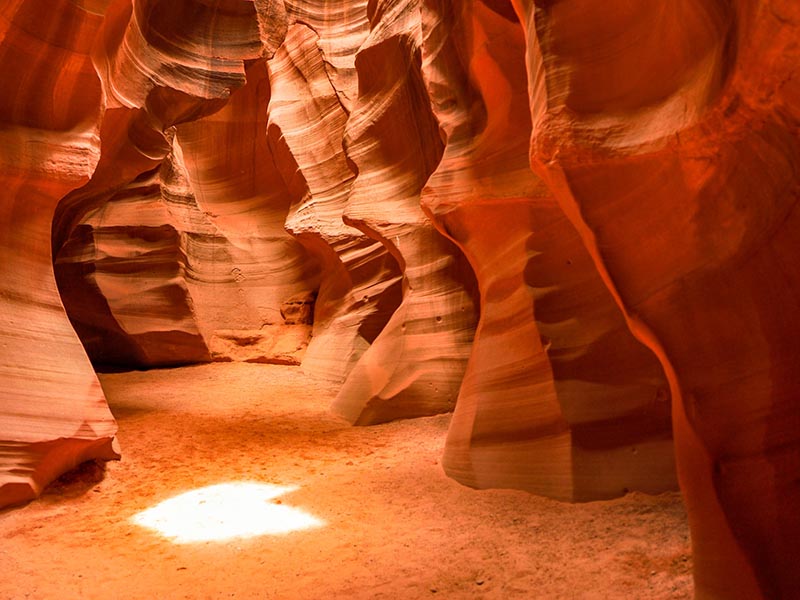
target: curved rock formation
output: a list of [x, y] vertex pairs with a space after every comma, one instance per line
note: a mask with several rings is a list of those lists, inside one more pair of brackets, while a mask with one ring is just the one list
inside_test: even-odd
[[186, 166], [186, 207], [192, 206], [191, 195], [199, 209], [195, 223], [206, 220], [214, 232], [194, 230], [187, 237], [190, 272], [190, 287], [201, 328], [208, 338], [214, 335], [246, 341], [251, 336], [260, 336], [282, 347], [281, 338], [286, 338], [285, 352], [292, 354], [292, 345], [307, 343], [308, 323], [289, 327], [280, 312], [283, 303], [299, 295], [314, 293], [318, 286], [318, 268], [304, 249], [284, 228], [291, 200], [267, 143], [266, 135], [269, 83], [265, 65], [260, 61], [248, 66], [246, 85], [232, 94], [226, 106], [215, 114], [177, 127], [176, 155]]
[[69, 1], [55, 1], [43, 12], [39, 3], [16, 0], [0, 6], [0, 173], [0, 396], [0, 507], [33, 499], [47, 483], [84, 460], [118, 457], [114, 444], [115, 425], [94, 372], [64, 312], [53, 275], [50, 238], [54, 209], [63, 195], [87, 181], [99, 158], [99, 125], [101, 117], [101, 89], [89, 56], [91, 42], [103, 18]]
[[435, 111], [447, 141], [443, 159], [424, 189], [423, 203], [443, 230], [462, 248], [475, 269], [481, 294], [481, 318], [449, 435], [443, 464], [448, 475], [474, 487], [514, 487], [565, 500], [590, 500], [621, 495], [631, 489], [657, 492], [676, 487], [671, 439], [667, 383], [654, 356], [634, 340], [576, 232], [543, 182], [530, 171], [528, 157], [530, 131], [523, 31], [509, 3], [501, 13], [496, 4], [444, 2], [426, 2], [424, 71]]
[[184, 275], [186, 262], [181, 245], [181, 233], [174, 227], [170, 214], [162, 200], [158, 172], [150, 170], [111, 198], [101, 207], [91, 211], [74, 230], [56, 258], [55, 267], [63, 302], [87, 352], [95, 364], [158, 366], [210, 360], [208, 348], [198, 328]]
[[199, 0], [112, 0], [106, 12], [104, 28], [95, 54], [99, 71], [112, 106], [119, 105], [134, 108], [145, 108], [164, 127], [220, 109], [233, 90], [245, 85], [244, 61], [258, 59], [280, 43], [282, 32], [266, 25], [274, 18], [282, 15], [280, 3], [221, 0], [206, 2]]
[[[788, 598], [800, 590], [800, 465], [800, 255], [800, 76], [800, 9], [790, 0], [662, 0], [602, 3], [585, 0], [448, 0], [307, 1], [295, 0], [56, 0], [48, 4], [7, 0], [0, 16], [0, 506], [31, 499], [52, 478], [84, 459], [115, 457], [113, 419], [59, 299], [52, 263], [55, 258], [62, 298], [90, 352], [130, 364], [163, 364], [169, 357], [297, 360], [315, 317], [306, 368], [344, 383], [334, 409], [361, 424], [451, 410], [467, 369], [444, 459], [448, 472], [471, 485], [520, 487], [571, 501], [613, 496], [632, 488], [657, 491], [671, 484], [667, 405], [671, 401], [679, 480], [690, 509], [698, 599]], [[472, 353], [474, 280], [476, 272], [482, 315]]]
[[[307, 264], [305, 253], [281, 227], [288, 208], [287, 194], [274, 184], [281, 180], [266, 168], [271, 160], [263, 134], [266, 123], [266, 70], [260, 61], [249, 67], [248, 84], [232, 93], [230, 86], [244, 84], [244, 59], [257, 59], [261, 53], [255, 7], [228, 2], [211, 9], [193, 10], [190, 3], [163, 8], [155, 2], [132, 10], [114, 4], [108, 13], [95, 59], [116, 102], [138, 108], [110, 110], [103, 129], [103, 156], [90, 184], [63, 201], [56, 224], [56, 248], [68, 232], [94, 231], [92, 250], [58, 260], [59, 272], [76, 259], [91, 279], [80, 286], [74, 268], [61, 279], [68, 307], [94, 361], [150, 366], [202, 361], [238, 359], [297, 363], [308, 338], [308, 326], [285, 328], [280, 313], [282, 302], [315, 287], [314, 267]], [[124, 195], [130, 213], [105, 232], [106, 248], [98, 248], [97, 229], [108, 217], [108, 206], [120, 207], [113, 194]], [[139, 201], [123, 186], [138, 186], [139, 173], [164, 162], [158, 179], [151, 181], [154, 197]], [[183, 52], [164, 46], [162, 27], [173, 27], [174, 11], [191, 13], [193, 23], [180, 22], [186, 30], [171, 33]], [[97, 293], [100, 271], [113, 268], [113, 291]], [[117, 78], [134, 69], [141, 85], [151, 90], [146, 97], [138, 87], [126, 92], [132, 75], [119, 84]], [[146, 212], [151, 222], [142, 230], [137, 215]], [[92, 210], [101, 211], [102, 219], [92, 224]], [[160, 237], [156, 254], [147, 248]], [[188, 121], [174, 134], [169, 127]], [[221, 144], [231, 147], [228, 153], [217, 152]], [[150, 68], [150, 61], [158, 61], [159, 69]], [[136, 241], [142, 232], [151, 239]], [[105, 258], [112, 243], [111, 262]], [[171, 62], [161, 55], [170, 51]]]
[[356, 58], [360, 94], [347, 125], [345, 140], [348, 156], [358, 171], [348, 202], [344, 220], [384, 244], [400, 264], [403, 274], [403, 301], [385, 327], [349, 375], [335, 400], [334, 409], [356, 424], [370, 424], [400, 418], [452, 411], [466, 364], [474, 328], [473, 275], [460, 252], [436, 231], [419, 206], [420, 191], [441, 157], [441, 142], [420, 72], [421, 25], [418, 3], [389, 0], [376, 3], [370, 15], [372, 29]]
[[800, 11], [789, 2], [641, 2], [612, 10], [590, 2], [524, 3], [533, 122], [532, 159], [576, 227], [627, 318], [631, 331], [658, 354], [671, 383], [679, 478], [690, 512], [697, 598], [786, 598], [796, 596], [800, 581], [795, 558], [800, 555], [800, 486], [797, 478], [800, 449], [800, 348], [796, 343], [800, 322], [798, 305], [800, 230], [800, 149], [797, 72]]
[[[302, 368], [318, 377], [341, 383], [384, 326], [400, 301], [400, 272], [395, 260], [380, 243], [344, 223], [342, 217], [354, 177], [345, 157], [342, 140], [347, 119], [347, 101], [356, 94], [351, 70], [355, 46], [344, 44], [330, 57], [331, 23], [320, 22], [301, 12], [295, 17], [304, 21], [290, 26], [284, 43], [270, 63], [269, 140], [278, 168], [283, 176], [293, 203], [285, 226], [316, 258], [323, 270], [316, 302], [313, 335]], [[350, 36], [359, 42], [367, 32], [361, 32], [356, 17]]]

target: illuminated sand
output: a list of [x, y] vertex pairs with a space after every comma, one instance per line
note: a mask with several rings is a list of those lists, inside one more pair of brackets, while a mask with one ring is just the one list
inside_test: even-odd
[[265, 535], [277, 535], [325, 525], [320, 520], [299, 509], [270, 502], [281, 495], [297, 490], [297, 486], [286, 487], [254, 482], [232, 482], [209, 486], [179, 494], [135, 515], [130, 519], [133, 523], [152, 530], [176, 543], [189, 543], [243, 539]]
[[[22, 509], [0, 513], [0, 599], [126, 598], [361, 599], [471, 598], [512, 599], [687, 599], [691, 597], [691, 562], [684, 511], [677, 493], [654, 497], [636, 494], [611, 502], [568, 505], [516, 491], [474, 491], [444, 477], [439, 463], [450, 416], [431, 417], [366, 428], [352, 428], [326, 411], [336, 390], [307, 380], [298, 368], [230, 363], [180, 369], [100, 375], [118, 423], [124, 460], [109, 464], [103, 481], [97, 481], [98, 470], [90, 465]], [[263, 531], [255, 537], [183, 543], [131, 522], [137, 515], [183, 494], [233, 482], [270, 486], [251, 490], [297, 489], [258, 501], [268, 506], [301, 511], [319, 521], [315, 527], [279, 533]]]

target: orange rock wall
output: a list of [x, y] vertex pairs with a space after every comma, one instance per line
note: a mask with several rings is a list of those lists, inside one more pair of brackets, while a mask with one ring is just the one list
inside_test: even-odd
[[91, 41], [102, 23], [102, 18], [67, 1], [55, 2], [43, 13], [31, 2], [13, 1], [0, 6], [0, 189], [0, 403], [0, 506], [22, 502], [37, 496], [49, 481], [87, 459], [117, 457], [114, 441], [116, 427], [95, 374], [63, 309], [53, 274], [51, 248], [51, 226], [59, 198], [88, 181], [99, 159], [99, 129], [102, 116], [102, 89], [89, 56]]
[[354, 423], [367, 425], [402, 418], [452, 411], [469, 354], [475, 319], [472, 274], [462, 254], [435, 229], [420, 207], [421, 188], [441, 158], [441, 141], [421, 75], [421, 23], [419, 6], [413, 2], [382, 0], [372, 4], [369, 35], [358, 52], [355, 63], [359, 79], [358, 99], [347, 123], [345, 138], [346, 153], [358, 171], [342, 218], [382, 244], [397, 261], [402, 272], [402, 301], [385, 327], [352, 370], [334, 402], [334, 410]]
[[481, 318], [451, 428], [444, 460], [445, 471], [458, 480], [476, 487], [514, 487], [561, 499], [575, 501], [619, 496], [629, 489], [657, 492], [676, 487], [670, 427], [668, 385], [654, 355], [633, 338], [574, 228], [564, 216], [550, 190], [529, 168], [528, 149], [531, 132], [528, 107], [524, 33], [512, 9], [500, 14], [480, 2], [466, 5], [430, 1], [425, 4], [425, 38], [423, 60], [432, 102], [447, 140], [442, 161], [427, 183], [422, 202], [437, 223], [461, 247], [475, 269], [481, 293]]
[[[268, 140], [292, 203], [284, 225], [317, 261], [321, 268], [321, 279], [316, 300], [313, 335], [303, 362], [306, 372], [335, 383], [341, 383], [384, 326], [400, 302], [400, 270], [396, 261], [381, 244], [342, 221], [355, 176], [345, 154], [343, 136], [353, 100], [358, 94], [354, 63], [355, 52], [368, 34], [365, 3], [329, 3], [329, 9], [346, 11], [348, 20], [328, 20], [296, 5], [292, 9], [296, 19], [303, 19], [289, 28], [286, 38], [269, 65], [270, 87]], [[345, 43], [335, 44], [340, 37]]]
[[303, 368], [342, 387], [333, 409], [359, 425], [455, 410], [443, 460], [446, 473], [470, 486], [519, 488], [574, 502], [613, 497], [632, 489], [656, 492], [673, 487], [676, 472], [690, 512], [698, 599], [796, 597], [800, 548], [800, 391], [798, 211], [800, 156], [799, 10], [788, 0], [714, 0], [601, 3], [584, 0], [333, 0], [329, 2], [216, 0], [59, 0], [43, 10], [33, 0], [11, 0], [0, 9], [0, 212], [0, 506], [31, 499], [53, 478], [86, 458], [114, 458], [114, 425], [87, 357], [134, 365], [226, 359], [299, 361], [308, 342]]
[[697, 598], [796, 598], [800, 580], [795, 560], [800, 554], [798, 451], [800, 447], [800, 347], [795, 342], [800, 324], [798, 302], [800, 234], [797, 205], [800, 191], [797, 64], [800, 12], [793, 2], [711, 1], [630, 4], [617, 10], [584, 1], [519, 3], [518, 9], [526, 27], [533, 130], [531, 150], [532, 166], [546, 181], [577, 228], [634, 334], [656, 352], [670, 380], [679, 477], [689, 511], [695, 556]]

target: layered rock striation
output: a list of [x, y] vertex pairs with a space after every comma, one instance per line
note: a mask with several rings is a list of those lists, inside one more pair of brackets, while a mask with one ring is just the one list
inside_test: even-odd
[[584, 241], [597, 268], [625, 314], [630, 330], [657, 354], [670, 380], [678, 471], [688, 508], [694, 548], [697, 598], [795, 598], [800, 575], [793, 565], [800, 552], [800, 489], [797, 478], [800, 427], [798, 326], [798, 213], [800, 138], [798, 129], [797, 42], [800, 11], [788, 2], [713, 1], [633, 4], [612, 11], [588, 2], [519, 3], [528, 38], [527, 56], [533, 126], [531, 154], [533, 168], [545, 179]]
[[115, 457], [115, 427], [89, 360], [142, 367], [211, 360], [267, 360], [294, 363], [342, 387], [333, 409], [358, 425], [455, 410], [442, 464], [449, 475], [474, 487], [515, 487], [573, 502], [614, 497], [632, 489], [657, 492], [674, 486], [675, 469], [690, 512], [698, 598], [791, 598], [800, 586], [800, 491], [799, 312], [800, 79], [798, 75], [800, 11], [788, 0], [702, 0], [602, 3], [581, 0], [379, 0], [375, 1], [115, 0], [90, 2], [10, 0], [0, 13], [0, 507], [34, 498], [50, 480], [86, 459]]
[[403, 274], [402, 301], [385, 327], [352, 370], [337, 396], [333, 409], [356, 424], [373, 424], [395, 419], [452, 411], [467, 361], [475, 323], [474, 278], [462, 254], [438, 232], [419, 206], [421, 189], [441, 158], [442, 144], [421, 75], [421, 21], [418, 3], [389, 0], [374, 3], [370, 16], [371, 29], [356, 58], [356, 69], [359, 76], [359, 97], [347, 123], [344, 146], [358, 173], [348, 199], [344, 220], [384, 245], [399, 264]]
[[425, 4], [424, 72], [434, 108], [446, 140], [443, 159], [425, 186], [422, 203], [442, 230], [458, 243], [474, 268], [480, 289], [481, 318], [450, 431], [443, 462], [446, 472], [458, 480], [476, 487], [514, 487], [569, 501], [614, 497], [633, 489], [654, 493], [676, 487], [670, 427], [668, 384], [654, 355], [633, 338], [614, 299], [606, 288], [578, 234], [561, 211], [550, 189], [529, 168], [528, 150], [531, 133], [528, 105], [524, 33], [510, 5], [502, 11], [478, 2], [466, 4], [430, 1]]
[[114, 441], [116, 427], [92, 367], [62, 307], [52, 269], [51, 224], [59, 198], [88, 181], [99, 159], [99, 130], [102, 113], [102, 90], [89, 57], [92, 39], [102, 23], [102, 17], [69, 1], [54, 2], [44, 13], [33, 2], [13, 1], [0, 6], [0, 181], [0, 411], [0, 506], [20, 503], [37, 496], [48, 482], [85, 460], [118, 457]]
[[[357, 96], [354, 61], [356, 50], [366, 36], [366, 4], [330, 4], [352, 16], [352, 21], [328, 21], [295, 6], [295, 18], [303, 20], [289, 27], [285, 41], [269, 64], [270, 87], [268, 140], [292, 203], [284, 225], [321, 265], [321, 275], [315, 309], [313, 334], [302, 367], [315, 377], [341, 383], [388, 321], [400, 301], [400, 268], [383, 245], [342, 220], [355, 176], [344, 152], [343, 138], [353, 99]], [[333, 43], [340, 35], [345, 43]]]

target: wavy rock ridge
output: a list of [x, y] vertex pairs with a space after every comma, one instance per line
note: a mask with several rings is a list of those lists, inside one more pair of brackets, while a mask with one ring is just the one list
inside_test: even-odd
[[[696, 591], [699, 598], [796, 598], [800, 574], [791, 566], [800, 552], [798, 464], [800, 405], [797, 400], [799, 355], [793, 340], [798, 327], [797, 298], [798, 265], [798, 88], [796, 84], [798, 9], [786, 2], [726, 2], [644, 3], [610, 15], [587, 2], [519, 3], [529, 40], [527, 56], [534, 128], [531, 150], [533, 168], [545, 178], [579, 232], [635, 335], [657, 353], [670, 382], [679, 477], [689, 510], [695, 556]], [[573, 26], [579, 15], [595, 25], [582, 31]], [[586, 56], [590, 48], [605, 59], [598, 65]], [[636, 53], [623, 50], [635, 38]]]
[[481, 289], [481, 319], [449, 436], [444, 466], [454, 478], [477, 487], [512, 486], [567, 500], [588, 500], [621, 495], [626, 488], [659, 492], [675, 487], [667, 383], [654, 356], [634, 340], [577, 234], [559, 209], [551, 191], [528, 168], [528, 150], [531, 128], [527, 115], [528, 102], [523, 32], [513, 12], [499, 13], [480, 3], [457, 6], [448, 2], [427, 2], [426, 72], [433, 105], [448, 139], [443, 160], [427, 184], [423, 203], [440, 226], [459, 244], [474, 267]]
[[268, 360], [295, 364], [342, 387], [333, 409], [358, 425], [455, 410], [442, 464], [449, 476], [474, 487], [515, 487], [571, 502], [610, 498], [632, 489], [657, 492], [680, 483], [690, 512], [697, 598], [792, 598], [800, 587], [800, 486], [800, 345], [800, 222], [800, 79], [798, 75], [800, 10], [788, 0], [715, 0], [633, 3], [521, 0], [246, 1], [242, 0], [58, 0], [43, 11], [33, 0], [11, 0], [0, 9], [0, 233], [0, 507], [34, 498], [48, 482], [85, 459], [116, 457], [115, 426], [89, 362], [152, 366], [213, 360]]
[[[0, 505], [22, 502], [37, 496], [48, 482], [86, 459], [118, 457], [114, 441], [116, 427], [97, 379], [62, 307], [53, 273], [50, 241], [53, 216], [60, 198], [89, 179], [99, 159], [99, 127], [102, 116], [102, 89], [89, 57], [92, 39], [102, 23], [102, 18], [65, 1], [55, 3], [42, 15], [31, 3], [9, 2], [0, 7], [0, 82], [3, 91], [0, 97], [0, 179], [2, 199], [0, 203], [0, 297], [3, 306], [0, 312], [0, 395]], [[50, 92], [41, 94], [42, 83]]]

